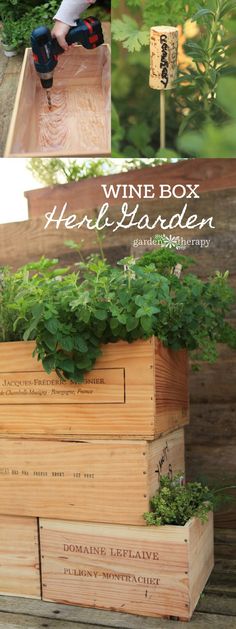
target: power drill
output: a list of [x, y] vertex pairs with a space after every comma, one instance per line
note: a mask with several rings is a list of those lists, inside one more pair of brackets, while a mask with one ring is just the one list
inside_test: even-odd
[[[40, 78], [42, 87], [46, 90], [49, 109], [52, 109], [50, 90], [53, 85], [53, 74], [58, 62], [58, 56], [65, 52], [56, 39], [52, 37], [50, 30], [47, 27], [41, 26], [33, 30], [31, 37], [31, 43], [35, 68]], [[94, 49], [104, 43], [103, 33], [101, 23], [97, 18], [91, 17], [84, 19], [78, 19], [75, 26], [70, 29], [65, 39], [69, 46], [76, 43], [82, 44], [86, 49]]]

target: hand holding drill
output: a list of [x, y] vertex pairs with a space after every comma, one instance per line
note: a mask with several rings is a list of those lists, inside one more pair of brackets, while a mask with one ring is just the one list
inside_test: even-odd
[[[31, 42], [34, 62], [36, 71], [40, 78], [42, 87], [47, 91], [49, 110], [51, 106], [50, 90], [53, 84], [53, 73], [58, 62], [58, 55], [63, 54], [65, 50], [53, 36], [47, 27], [42, 26], [35, 29], [31, 35]], [[102, 28], [99, 20], [91, 16], [84, 20], [78, 19], [73, 27], [70, 28], [66, 36], [66, 40], [67, 46], [77, 43], [82, 44], [85, 48], [90, 49], [96, 48], [104, 43]]]

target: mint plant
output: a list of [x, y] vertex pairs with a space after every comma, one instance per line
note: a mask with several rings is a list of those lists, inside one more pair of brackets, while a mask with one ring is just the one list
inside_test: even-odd
[[[207, 282], [188, 272], [189, 258], [167, 249], [157, 249], [142, 256], [138, 261], [131, 257], [120, 260], [114, 268], [102, 256], [92, 255], [85, 262], [79, 247], [78, 252], [80, 259], [76, 266], [76, 271], [58, 268], [57, 261], [43, 258], [38, 262], [26, 265], [14, 273], [4, 267], [1, 272], [0, 297], [0, 341], [35, 340], [37, 355], [47, 373], [55, 369], [59, 377], [81, 383], [85, 373], [91, 370], [101, 352], [101, 344], [112, 343], [123, 340], [131, 343], [138, 339], [148, 339], [153, 335], [160, 339], [164, 345], [175, 350], [186, 348], [194, 354], [196, 360], [214, 361], [217, 357], [217, 343], [225, 343], [236, 348], [236, 332], [228, 322], [227, 316], [235, 296], [228, 283], [228, 273], [222, 274], [218, 272]], [[179, 261], [185, 269], [179, 279], [172, 271]]]
[[174, 477], [164, 476], [160, 477], [160, 488], [156, 495], [151, 499], [150, 503], [151, 511], [145, 513], [144, 517], [148, 525], [154, 525], [158, 526], [167, 525], [175, 525], [184, 526], [191, 518], [196, 517], [203, 522], [207, 521], [209, 511], [213, 510], [215, 501], [214, 492], [207, 487], [198, 482], [193, 482], [183, 483], [183, 475], [175, 475]]

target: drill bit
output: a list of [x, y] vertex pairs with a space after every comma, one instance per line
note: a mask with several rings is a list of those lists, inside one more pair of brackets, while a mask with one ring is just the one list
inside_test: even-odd
[[50, 90], [46, 90], [47, 99], [49, 111], [53, 110], [52, 109], [51, 93]]

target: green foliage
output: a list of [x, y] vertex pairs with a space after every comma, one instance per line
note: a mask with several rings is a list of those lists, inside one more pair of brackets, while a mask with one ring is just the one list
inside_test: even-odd
[[196, 517], [203, 522], [207, 521], [209, 511], [212, 511], [215, 502], [214, 493], [207, 487], [198, 482], [195, 482], [183, 484], [183, 475], [175, 475], [174, 477], [164, 476], [160, 477], [160, 487], [158, 492], [150, 501], [151, 511], [143, 514], [147, 524], [159, 526], [166, 525], [175, 525], [184, 526], [191, 518]]
[[50, 158], [33, 158], [29, 160], [28, 167], [36, 179], [47, 185], [53, 185], [59, 183], [67, 183], [104, 175], [113, 173], [114, 165], [112, 161], [108, 159], [94, 159], [80, 160], [72, 159]]
[[[226, 120], [226, 109], [223, 110], [219, 101], [216, 97], [216, 92], [219, 81], [226, 75], [233, 74], [236, 76], [236, 67], [232, 66], [230, 59], [230, 45], [232, 42], [227, 35], [224, 25], [224, 20], [226, 13], [229, 14], [235, 6], [235, 0], [214, 0], [208, 2], [209, 8], [200, 8], [192, 17], [192, 21], [197, 21], [201, 29], [201, 36], [191, 41], [185, 45], [185, 50], [187, 54], [194, 61], [195, 65], [187, 67], [185, 71], [179, 74], [180, 95], [177, 94], [178, 104], [187, 112], [181, 125], [179, 131], [179, 136], [188, 127], [198, 129], [200, 125], [204, 124], [210, 120], [214, 120], [218, 125]], [[227, 113], [231, 114], [230, 109]]]
[[[112, 84], [113, 106], [112, 126], [113, 132], [113, 156], [148, 157], [170, 157], [191, 155], [204, 156], [211, 150], [210, 156], [216, 156], [214, 152], [215, 144], [219, 146], [217, 156], [222, 157], [235, 156], [235, 131], [232, 125], [234, 95], [233, 86], [228, 84], [228, 101], [232, 105], [227, 107], [220, 100], [219, 91], [222, 79], [229, 75], [236, 76], [236, 46], [235, 33], [236, 13], [235, 0], [197, 0], [192, 2], [167, 0], [149, 0], [132, 3], [127, 1], [115, 4], [114, 17], [112, 25], [113, 37], [113, 61]], [[180, 69], [175, 89], [166, 93], [166, 112], [167, 148], [163, 153], [159, 151], [159, 92], [150, 89], [148, 84], [150, 63], [148, 46], [150, 25], [158, 24], [185, 25], [187, 19], [197, 24], [191, 39], [187, 39], [184, 49], [186, 54], [185, 63]], [[218, 130], [222, 137], [224, 129], [227, 134], [227, 141], [224, 149], [218, 135]], [[201, 129], [201, 142], [197, 141], [198, 130]], [[195, 132], [194, 136], [184, 137], [188, 132]], [[214, 129], [210, 134], [215, 138], [211, 140], [209, 129]], [[233, 129], [233, 140], [229, 140]], [[190, 148], [193, 137], [193, 149]]]
[[36, 340], [36, 353], [49, 374], [54, 368], [61, 377], [78, 382], [82, 381], [85, 372], [90, 371], [101, 351], [101, 344], [123, 340], [132, 342], [138, 339], [149, 339], [153, 334], [167, 346], [177, 350], [183, 347], [195, 352], [197, 359], [214, 361], [217, 357], [216, 344], [223, 341], [236, 348], [236, 332], [225, 320], [234, 297], [233, 293], [228, 284], [228, 274], [217, 273], [210, 281], [204, 282], [191, 273], [183, 274], [181, 280], [173, 274], [174, 265], [179, 262], [187, 268], [188, 259], [174, 252], [161, 249], [145, 255], [138, 261], [131, 257], [119, 261], [115, 267], [110, 266], [102, 256], [93, 255], [84, 262], [80, 247], [69, 242], [69, 246], [77, 248], [81, 260], [77, 265], [77, 272], [57, 268], [57, 261], [43, 258], [39, 261], [25, 266], [14, 273], [7, 269], [2, 269], [0, 297], [0, 341]]
[[218, 158], [216, 157], [236, 157], [236, 100], [232, 98], [232, 94], [236, 93], [236, 78], [230, 77], [224, 77], [219, 80], [216, 95], [216, 102], [221, 109], [231, 116], [232, 120], [225, 122], [220, 126], [215, 123], [210, 121], [197, 131], [189, 131], [184, 133], [178, 140], [178, 149], [183, 152], [198, 157]]
[[52, 27], [53, 21], [53, 16], [55, 15], [58, 5], [58, 0], [48, 0], [48, 2], [39, 4], [38, 6], [28, 6], [25, 2], [25, 11], [18, 15], [18, 12], [12, 11], [11, 14], [4, 19], [2, 35], [3, 41], [5, 43], [13, 45], [17, 48], [30, 45], [30, 37], [33, 29], [42, 24]]
[[[31, 0], [0, 0], [0, 14], [3, 20], [3, 28], [2, 37], [5, 44], [11, 45], [17, 48], [30, 45], [30, 36], [33, 29], [40, 25], [46, 25], [52, 29], [53, 23], [53, 18], [56, 13], [60, 3], [60, 0]], [[109, 14], [103, 8], [94, 6], [92, 11], [93, 15], [97, 16], [104, 21], [109, 19]], [[86, 17], [86, 15], [91, 15], [91, 8], [90, 8], [80, 17]]]
[[123, 46], [130, 52], [139, 51], [142, 45], [147, 45], [149, 42], [149, 30], [141, 29], [137, 23], [133, 18], [128, 15], [124, 15], [122, 20], [116, 19], [112, 24], [112, 30], [115, 41], [123, 42]]
[[115, 163], [114, 160], [104, 159], [86, 159], [88, 160], [78, 159], [44, 158], [31, 158], [28, 163], [28, 168], [37, 180], [46, 185], [53, 185], [61, 183], [77, 182], [84, 179], [88, 179], [92, 177], [104, 176], [119, 172], [126, 172], [130, 170], [138, 169], [148, 167], [160, 166], [172, 160], [155, 158], [153, 159], [125, 159]]
[[[151, 26], [159, 24], [174, 25], [183, 24], [190, 15], [190, 9], [186, 0], [175, 0], [174, 4], [172, 0], [159, 0], [157, 5], [157, 0], [145, 0], [145, 3], [141, 0], [125, 0], [124, 5], [127, 9], [127, 13], [122, 14], [121, 18], [114, 18], [112, 21], [112, 32], [114, 40], [118, 42], [123, 42], [123, 47], [130, 52], [140, 51], [142, 46], [149, 44], [149, 31]], [[198, 0], [192, 0], [191, 5], [191, 10], [194, 11], [198, 5]], [[120, 3], [113, 3], [113, 8], [118, 8]]]

